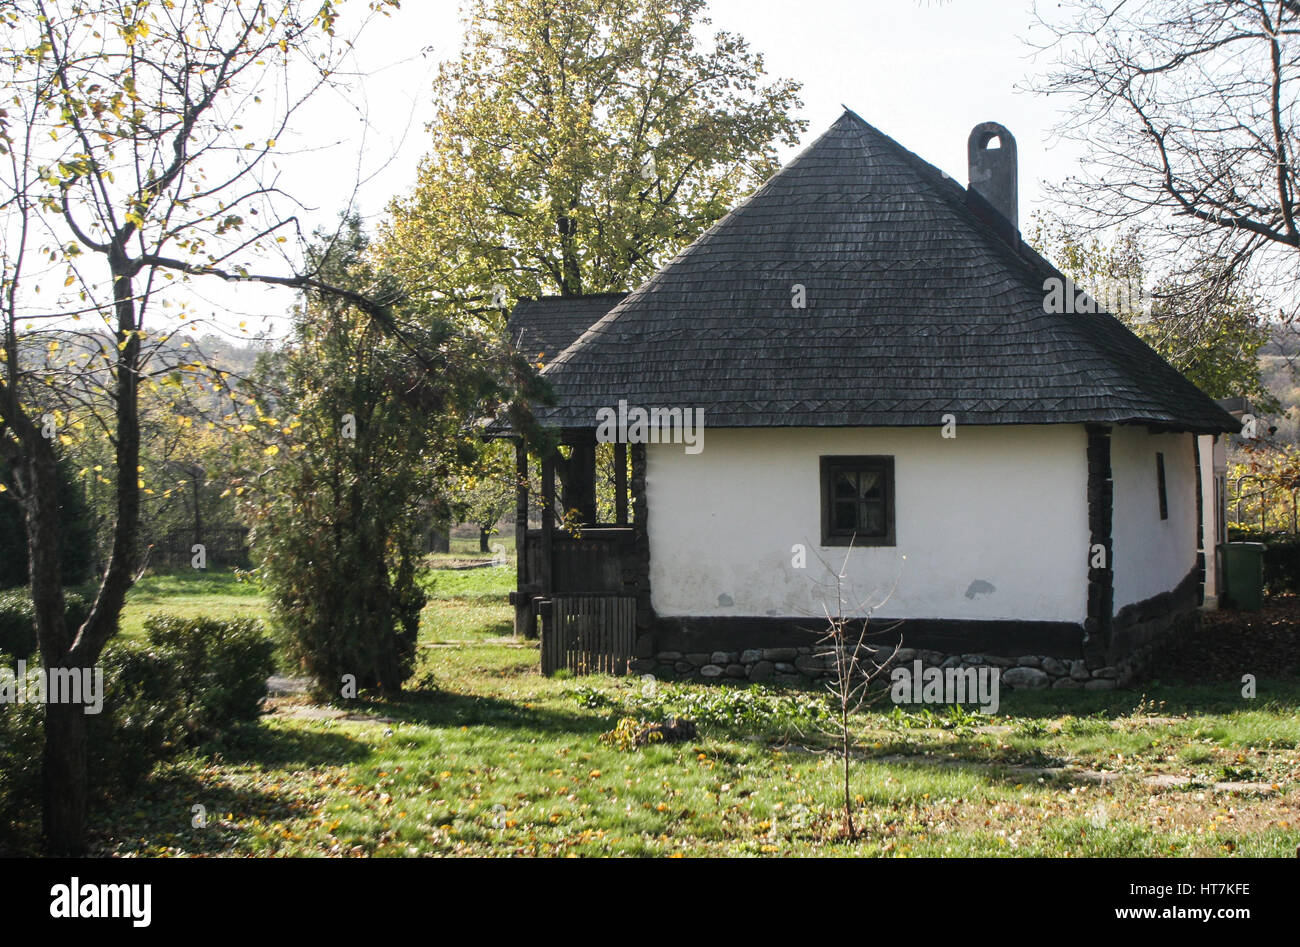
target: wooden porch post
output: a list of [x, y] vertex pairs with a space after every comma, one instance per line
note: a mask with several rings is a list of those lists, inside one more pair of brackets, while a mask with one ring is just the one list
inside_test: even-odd
[[527, 538], [529, 501], [528, 460], [526, 441], [521, 437], [516, 442], [516, 463], [515, 467], [517, 492], [515, 536], [516, 542], [516, 568], [517, 576], [514, 627], [514, 633], [531, 639], [537, 634], [528, 587], [533, 578], [528, 575]]
[[[1085, 622], [1084, 658], [1089, 668], [1101, 667], [1110, 662], [1111, 633], [1114, 610], [1113, 565], [1113, 477], [1111, 451], [1111, 429], [1108, 425], [1085, 424], [1087, 435], [1087, 506], [1090, 537], [1087, 606]], [[1103, 547], [1105, 559], [1103, 568], [1091, 568], [1092, 548]]]
[[552, 452], [544, 458], [542, 464], [542, 537], [540, 563], [540, 593], [543, 598], [550, 599], [552, 592], [553, 539], [555, 520], [554, 504], [555, 500], [555, 458]]
[[636, 621], [638, 632], [648, 629], [652, 619], [650, 602], [649, 571], [650, 551], [648, 537], [648, 511], [646, 499], [646, 444], [633, 444], [631, 452], [632, 469], [631, 480], [632, 524], [634, 528], [634, 554], [632, 569], [635, 573]]

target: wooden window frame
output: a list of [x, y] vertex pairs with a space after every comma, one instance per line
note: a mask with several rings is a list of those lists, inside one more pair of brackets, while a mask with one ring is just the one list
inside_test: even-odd
[[[836, 546], [874, 546], [891, 547], [896, 545], [895, 499], [895, 468], [894, 457], [890, 455], [831, 455], [819, 457], [820, 472], [821, 545], [825, 547]], [[835, 471], [844, 468], [859, 470], [877, 468], [883, 473], [884, 510], [886, 527], [884, 534], [877, 536], [851, 535], [832, 531], [834, 503], [832, 485], [832, 478]]]
[[1163, 452], [1156, 452], [1157, 480], [1159, 507], [1160, 519], [1163, 521], [1168, 520], [1168, 504], [1166, 474]]

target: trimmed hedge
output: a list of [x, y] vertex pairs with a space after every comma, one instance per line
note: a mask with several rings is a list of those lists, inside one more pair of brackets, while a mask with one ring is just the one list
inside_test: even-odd
[[1272, 594], [1300, 592], [1300, 538], [1288, 535], [1266, 539], [1263, 560], [1264, 586], [1266, 592]]
[[223, 620], [154, 615], [146, 619], [144, 627], [150, 643], [174, 660], [181, 673], [175, 683], [183, 711], [185, 727], [191, 735], [202, 738], [218, 734], [228, 723], [255, 719], [259, 713], [261, 699], [266, 695], [266, 680], [275, 671], [274, 644], [264, 633], [261, 622], [251, 619]]
[[[246, 619], [233, 621], [154, 615], [145, 620], [149, 643], [111, 641], [101, 656], [104, 703], [100, 714], [86, 715], [91, 798], [98, 803], [134, 789], [160, 763], [185, 748], [228, 735], [233, 724], [257, 718], [267, 679], [274, 670], [273, 645], [257, 621]], [[40, 795], [44, 705], [15, 703], [0, 706], [0, 853], [8, 843], [20, 849], [33, 841]], [[17, 656], [0, 653], [0, 666], [15, 671]]]
[[[38, 645], [33, 602], [27, 589], [16, 589], [0, 593], [0, 652], [10, 655], [15, 659], [28, 659], [36, 652]], [[64, 594], [67, 622], [79, 626], [86, 618], [93, 603], [91, 597], [78, 590], [65, 589]]]
[[[0, 706], [0, 853], [4, 853], [5, 843], [18, 837], [21, 819], [25, 811], [35, 806], [40, 797], [44, 707], [38, 704], [15, 703]], [[0, 665], [14, 670], [16, 658], [0, 653]]]

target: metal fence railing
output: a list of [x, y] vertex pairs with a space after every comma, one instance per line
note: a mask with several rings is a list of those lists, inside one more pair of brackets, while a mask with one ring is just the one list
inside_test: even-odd
[[[1231, 489], [1227, 505], [1230, 517], [1230, 526], [1256, 528], [1263, 532], [1288, 532], [1294, 535], [1300, 535], [1300, 517], [1297, 513], [1297, 498], [1300, 488], [1289, 488], [1282, 484], [1268, 482], [1256, 474], [1245, 474], [1230, 480]], [[1248, 482], [1253, 482], [1254, 488], [1250, 488]]]

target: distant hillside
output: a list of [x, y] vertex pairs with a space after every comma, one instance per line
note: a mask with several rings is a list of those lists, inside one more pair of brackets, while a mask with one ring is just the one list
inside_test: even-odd
[[1261, 349], [1260, 360], [1262, 379], [1266, 388], [1280, 402], [1281, 408], [1277, 414], [1269, 416], [1269, 424], [1278, 427], [1273, 439], [1280, 443], [1300, 445], [1300, 329], [1294, 326], [1279, 326], [1274, 329], [1269, 342]]
[[[252, 371], [260, 354], [275, 345], [271, 341], [223, 337], [212, 332], [196, 338], [192, 335], [178, 333], [160, 342], [149, 339], [145, 344], [147, 362], [142, 367], [146, 375], [157, 377], [171, 368], [196, 362], [230, 374], [232, 386]], [[106, 331], [97, 332], [44, 331], [19, 336], [19, 361], [25, 367], [30, 368], [51, 362], [63, 366], [74, 353], [112, 353], [114, 346], [113, 337]], [[97, 354], [90, 368], [81, 368], [74, 376], [64, 375], [59, 383], [81, 388], [84, 402], [99, 403], [105, 396], [104, 384], [108, 381], [107, 370]], [[193, 382], [185, 381], [191, 402], [203, 416], [215, 419], [231, 411], [232, 403], [226, 395], [206, 385], [201, 393]]]

